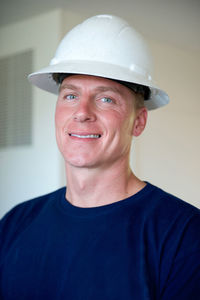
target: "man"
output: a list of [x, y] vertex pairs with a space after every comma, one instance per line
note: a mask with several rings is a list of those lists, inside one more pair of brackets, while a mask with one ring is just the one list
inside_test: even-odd
[[168, 96], [153, 83], [150, 63], [146, 47], [139, 35], [122, 20], [116, 17], [104, 15], [90, 18], [67, 34], [61, 43], [50, 66], [36, 73], [30, 75], [30, 81], [40, 87], [54, 93], [58, 92], [58, 97], [55, 114], [56, 134], [58, 146], [63, 156], [66, 170], [67, 187], [46, 195], [21, 204], [10, 211], [1, 221], [0, 284], [1, 299], [63, 299], [128, 300], [157, 299], [168, 300], [179, 299], [183, 300], [190, 299], [197, 300], [200, 296], [200, 214], [198, 209], [136, 177], [129, 167], [129, 159], [132, 136], [139, 136], [145, 128], [147, 117], [147, 109], [156, 108], [168, 103]]

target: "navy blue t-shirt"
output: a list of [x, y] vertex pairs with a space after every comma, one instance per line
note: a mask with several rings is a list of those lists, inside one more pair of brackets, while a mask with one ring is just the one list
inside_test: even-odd
[[200, 213], [198, 209], [148, 183], [145, 187], [138, 193], [126, 199], [104, 206], [89, 208], [82, 208], [74, 206], [65, 199], [66, 187], [55, 192], [20, 204], [11, 210], [2, 220], [0, 224], [0, 300], [18, 300], [44, 299], [53, 300], [61, 299], [78, 300], [154, 300], [158, 299], [167, 300], [195, 300], [200, 299]]

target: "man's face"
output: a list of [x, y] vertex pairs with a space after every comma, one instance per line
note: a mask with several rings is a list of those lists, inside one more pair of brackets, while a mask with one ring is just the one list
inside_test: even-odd
[[72, 166], [79, 167], [93, 168], [100, 167], [107, 167], [111, 164], [129, 160], [129, 154], [133, 132], [133, 126], [135, 117], [134, 102], [135, 95], [126, 87], [114, 81], [107, 79], [98, 77], [82, 75], [75, 75], [65, 78], [61, 85], [56, 107], [55, 119], [57, 143], [66, 163]]

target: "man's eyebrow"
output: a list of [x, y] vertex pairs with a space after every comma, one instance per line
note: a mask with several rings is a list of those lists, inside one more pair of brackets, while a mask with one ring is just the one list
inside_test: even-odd
[[122, 90], [116, 87], [106, 86], [97, 86], [99, 87], [95, 88], [95, 91], [100, 92], [104, 92], [111, 91], [115, 93], [117, 93], [121, 95], [124, 93], [121, 91]]
[[60, 92], [65, 89], [78, 90], [80, 90], [80, 88], [75, 85], [71, 84], [66, 84], [68, 83], [61, 85], [59, 89], [59, 93]]

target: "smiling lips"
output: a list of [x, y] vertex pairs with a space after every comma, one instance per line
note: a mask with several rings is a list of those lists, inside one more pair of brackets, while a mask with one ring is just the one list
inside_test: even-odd
[[69, 137], [70, 136], [83, 139], [97, 139], [101, 137], [101, 135], [99, 134], [81, 134], [69, 133]]

